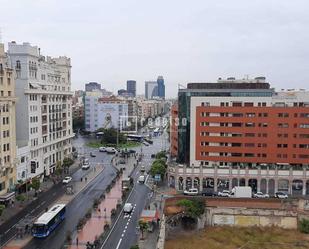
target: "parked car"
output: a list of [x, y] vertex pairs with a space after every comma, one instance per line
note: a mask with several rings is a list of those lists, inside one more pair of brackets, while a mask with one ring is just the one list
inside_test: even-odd
[[117, 150], [113, 147], [106, 147], [106, 152], [111, 154], [116, 153], [117, 153]]
[[123, 210], [125, 214], [130, 214], [132, 212], [133, 208], [133, 204], [131, 203], [125, 203]]
[[90, 152], [90, 156], [92, 157], [96, 157], [95, 153], [94, 152]]
[[192, 189], [184, 190], [183, 194], [186, 195], [198, 195], [198, 189], [196, 188], [190, 188]]
[[151, 158], [155, 158], [157, 156], [155, 154], [151, 154]]
[[212, 197], [218, 196], [218, 193], [217, 193], [212, 190], [205, 190], [201, 192], [201, 195], [204, 196], [214, 196]]
[[276, 198], [283, 199], [287, 199], [288, 197], [288, 195], [286, 193], [282, 192], [276, 192], [275, 195]]
[[269, 198], [269, 195], [267, 194], [263, 194], [262, 192], [258, 192], [254, 194], [253, 197], [256, 198]]
[[218, 196], [221, 197], [230, 197], [230, 191], [226, 190], [224, 190], [221, 192], [222, 191], [218, 192]]
[[125, 164], [126, 163], [124, 159], [120, 159], [118, 162], [120, 163], [118, 164]]
[[106, 152], [106, 147], [100, 147], [99, 150], [99, 152]]
[[67, 184], [71, 182], [72, 181], [72, 177], [68, 176], [67, 176], [63, 179], [62, 183], [63, 181], [63, 184]]

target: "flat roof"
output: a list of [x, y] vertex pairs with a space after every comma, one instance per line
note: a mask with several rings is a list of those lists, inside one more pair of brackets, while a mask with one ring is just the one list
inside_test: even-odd
[[62, 209], [67, 205], [64, 204], [55, 204], [51, 209], [44, 213], [36, 220], [34, 224], [46, 224]]

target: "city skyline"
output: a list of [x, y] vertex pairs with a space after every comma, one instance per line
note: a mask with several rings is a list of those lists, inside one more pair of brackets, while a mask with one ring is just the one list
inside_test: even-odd
[[[167, 3], [162, 1], [150, 4], [137, 1], [115, 3], [96, 1], [90, 6], [80, 1], [60, 3], [66, 15], [62, 15], [58, 10], [58, 1], [52, 1], [19, 3], [5, 0], [0, 20], [3, 40], [7, 50], [7, 43], [15, 39], [17, 43], [28, 42], [44, 49], [44, 54], [59, 55], [57, 54], [69, 55], [72, 59], [72, 86], [73, 90], [82, 89], [85, 82], [95, 81], [102, 83], [102, 87], [116, 92], [120, 85], [125, 86], [126, 80], [133, 78], [137, 81], [137, 89], [143, 89], [144, 82], [156, 75], [163, 75], [166, 82], [166, 97], [176, 97], [175, 87], [188, 82], [214, 81], [219, 77], [234, 77], [238, 78], [255, 75], [266, 76], [278, 90], [292, 85], [296, 88], [306, 88], [309, 77], [306, 72], [308, 65], [307, 56], [309, 52], [307, 45], [309, 38], [306, 29], [309, 21], [307, 16], [308, 6], [305, 1], [299, 0], [294, 5], [286, 1], [261, 1], [249, 2], [240, 0], [235, 2], [225, 1], [218, 3], [207, 1], [197, 1], [195, 5], [188, 4], [184, 1], [177, 1], [177, 12], [173, 11], [175, 5], [173, 1]], [[149, 40], [149, 36], [159, 38]], [[86, 11], [92, 15], [83, 15]], [[103, 8], [105, 15], [100, 15]]]

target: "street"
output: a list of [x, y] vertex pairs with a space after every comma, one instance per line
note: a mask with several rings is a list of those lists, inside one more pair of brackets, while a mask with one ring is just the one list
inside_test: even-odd
[[[84, 216], [88, 209], [92, 207], [93, 200], [99, 197], [116, 174], [116, 170], [111, 166], [110, 162], [113, 155], [109, 155], [105, 153], [96, 152], [96, 157], [90, 157], [89, 159], [90, 165], [103, 162], [105, 168], [93, 181], [89, 183], [83, 191], [73, 199], [73, 201], [68, 204], [66, 210], [66, 219], [50, 236], [45, 239], [37, 239], [33, 238], [24, 248], [39, 249], [47, 248], [52, 249], [57, 249], [61, 248], [65, 241], [67, 231], [75, 232], [76, 226], [80, 218]], [[73, 176], [73, 181], [80, 181], [80, 178], [84, 176], [88, 171], [79, 169]]]
[[111, 232], [109, 236], [101, 248], [102, 249], [129, 249], [132, 245], [136, 244], [139, 235], [139, 231], [137, 228], [140, 215], [145, 206], [149, 201], [149, 193], [151, 193], [151, 189], [144, 184], [137, 183], [138, 176], [140, 175], [139, 170], [141, 165], [145, 165], [146, 171], [150, 170], [151, 162], [155, 159], [151, 158], [151, 154], [154, 154], [162, 150], [162, 141], [163, 137], [157, 137], [153, 138], [153, 145], [147, 146], [143, 146], [144, 157], [142, 161], [132, 174], [135, 184], [133, 189], [129, 197], [127, 202], [134, 204], [134, 210], [129, 218], [125, 218], [123, 212], [120, 214], [119, 218], [116, 222], [114, 227]]

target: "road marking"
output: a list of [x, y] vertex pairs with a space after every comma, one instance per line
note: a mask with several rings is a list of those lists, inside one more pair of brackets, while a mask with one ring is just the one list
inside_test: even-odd
[[119, 249], [122, 239], [123, 238], [121, 238], [118, 243], [116, 247], [116, 249]]

